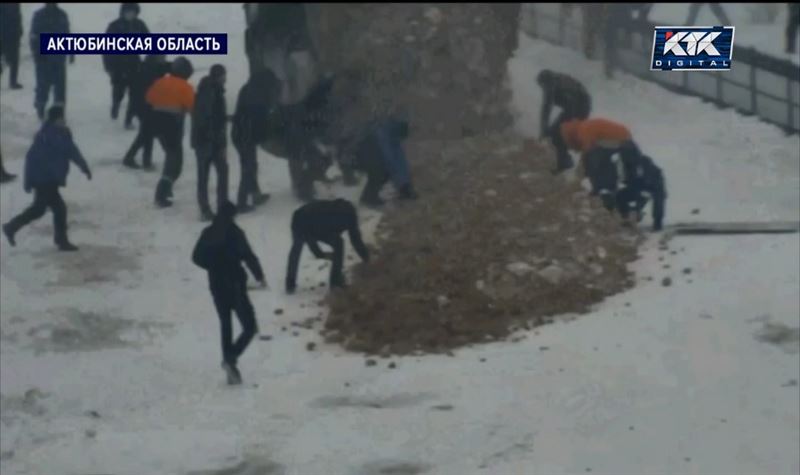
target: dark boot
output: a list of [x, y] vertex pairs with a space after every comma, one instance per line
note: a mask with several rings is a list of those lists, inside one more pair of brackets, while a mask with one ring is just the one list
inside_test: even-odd
[[10, 84], [10, 88], [14, 90], [18, 90], [23, 88], [23, 86], [21, 84], [17, 83], [12, 83], [14, 84]]
[[242, 378], [240, 373], [237, 367], [233, 364], [227, 362], [223, 362], [222, 365], [223, 370], [226, 372], [227, 382], [230, 385], [238, 385], [242, 383]]
[[156, 190], [155, 197], [155, 201], [156, 205], [162, 208], [168, 207], [172, 206], [172, 203], [169, 199], [171, 195], [170, 185], [168, 181], [161, 179], [158, 184]]
[[65, 240], [58, 243], [57, 244], [59, 251], [66, 252], [72, 252], [77, 251], [80, 249], [79, 248], [68, 241], [66, 240]]
[[15, 234], [16, 230], [12, 229], [10, 223], [5, 223], [2, 227], [3, 232], [8, 240], [11, 246], [13, 247], [16, 245], [15, 238]]
[[123, 161], [123, 166], [133, 169], [137, 169], [141, 168], [139, 166], [132, 157], [125, 157]]
[[270, 199], [271, 195], [267, 193], [260, 193], [253, 196], [253, 206], [256, 207], [260, 206], [264, 204]]
[[0, 183], [7, 183], [15, 180], [16, 179], [16, 175], [12, 174], [9, 173], [4, 170], [3, 169], [0, 173]]

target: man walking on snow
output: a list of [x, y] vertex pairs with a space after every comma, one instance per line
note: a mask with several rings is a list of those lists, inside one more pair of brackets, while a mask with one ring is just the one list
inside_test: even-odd
[[[112, 88], [112, 100], [111, 117], [113, 121], [117, 119], [121, 102], [127, 90], [129, 98], [125, 118], [125, 125], [126, 129], [132, 128], [132, 121], [134, 114], [133, 84], [140, 65], [139, 55], [123, 54], [125, 55], [103, 55], [103, 61], [104, 69], [110, 76]], [[140, 8], [138, 3], [121, 3], [119, 17], [108, 25], [106, 34], [148, 34], [149, 30], [144, 22], [138, 18]]]
[[211, 67], [209, 75], [203, 78], [198, 85], [195, 107], [192, 114], [191, 144], [195, 151], [197, 158], [198, 173], [197, 194], [202, 220], [207, 221], [212, 219], [212, 214], [208, 199], [208, 179], [212, 164], [217, 172], [217, 208], [228, 199], [228, 167], [226, 154], [227, 142], [227, 119], [224, 87], [226, 78], [225, 68], [220, 64], [216, 64]]
[[[228, 384], [241, 384], [242, 378], [237, 366], [239, 359], [258, 330], [254, 310], [247, 293], [247, 274], [241, 264], [243, 260], [263, 289], [267, 284], [259, 261], [253, 252], [243, 231], [234, 222], [236, 206], [227, 201], [221, 203], [212, 224], [203, 231], [193, 251], [192, 259], [195, 264], [208, 272], [210, 291], [220, 320], [223, 361], [222, 366], [226, 373]], [[231, 312], [235, 312], [243, 331], [233, 343]]]
[[173, 184], [181, 174], [183, 162], [183, 141], [185, 114], [193, 111], [195, 98], [194, 90], [188, 82], [188, 78], [193, 74], [193, 68], [189, 60], [184, 57], [177, 57], [172, 64], [172, 72], [157, 80], [147, 91], [146, 100], [152, 108], [152, 113], [151, 117], [153, 130], [164, 150], [166, 155], [161, 178], [157, 186], [155, 197], [156, 205], [162, 208], [172, 206]]
[[[35, 63], [36, 80], [35, 101], [34, 105], [39, 119], [43, 120], [51, 88], [54, 90], [54, 106], [64, 106], [66, 98], [66, 57], [62, 55], [40, 55], [40, 41], [39, 34], [44, 33], [70, 33], [70, 27], [67, 14], [54, 3], [46, 3], [44, 7], [34, 13], [30, 30], [30, 43], [31, 53]], [[70, 63], [74, 63], [75, 56], [70, 54]]]
[[55, 242], [60, 251], [77, 251], [77, 247], [70, 243], [67, 234], [67, 209], [58, 189], [65, 186], [70, 163], [75, 163], [91, 181], [92, 176], [91, 172], [80, 151], [73, 141], [71, 132], [64, 122], [64, 108], [55, 105], [48, 112], [47, 120], [34, 138], [34, 142], [26, 156], [24, 186], [26, 192], [34, 191], [34, 202], [30, 207], [2, 227], [4, 233], [12, 246], [16, 245], [15, 235], [21, 228], [43, 216], [49, 207], [53, 213]]

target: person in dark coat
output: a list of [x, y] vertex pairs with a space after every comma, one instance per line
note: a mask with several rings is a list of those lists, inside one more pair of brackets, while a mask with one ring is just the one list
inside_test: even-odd
[[227, 118], [224, 87], [226, 79], [225, 67], [220, 64], [216, 64], [211, 67], [209, 75], [201, 79], [197, 89], [194, 109], [192, 113], [191, 144], [196, 153], [198, 165], [198, 201], [202, 220], [209, 220], [213, 217], [208, 200], [208, 179], [212, 164], [217, 172], [217, 206], [228, 200], [228, 167], [226, 154], [227, 142]]
[[164, 55], [152, 54], [147, 56], [141, 65], [132, 86], [129, 100], [133, 102], [134, 115], [139, 119], [139, 128], [136, 138], [124, 156], [123, 165], [134, 169], [140, 168], [134, 159], [139, 150], [143, 148], [143, 162], [142, 167], [146, 170], [150, 171], [154, 169], [152, 161], [152, 152], [155, 133], [153, 125], [152, 108], [145, 99], [145, 94], [155, 81], [162, 77], [170, 71], [171, 66]]
[[7, 63], [9, 68], [9, 87], [12, 89], [21, 89], [22, 85], [18, 81], [19, 51], [21, 39], [23, 31], [20, 3], [0, 3], [0, 52]]
[[34, 202], [29, 208], [3, 226], [3, 231], [12, 246], [16, 245], [15, 235], [22, 227], [42, 217], [48, 208], [53, 212], [54, 224], [54, 240], [60, 251], [74, 251], [79, 248], [70, 243], [67, 234], [67, 209], [58, 189], [65, 186], [71, 162], [77, 165], [90, 181], [93, 176], [79, 149], [73, 141], [70, 129], [64, 124], [64, 107], [54, 106], [48, 112], [47, 120], [36, 135], [33, 143], [26, 156], [24, 186], [26, 192], [34, 191]]
[[259, 70], [249, 78], [239, 91], [232, 122], [231, 137], [240, 159], [241, 178], [237, 198], [237, 205], [240, 212], [247, 212], [269, 200], [270, 195], [262, 192], [258, 182], [257, 148], [267, 137], [269, 117], [277, 105], [280, 92], [280, 84], [276, 76], [269, 70]]
[[[542, 106], [540, 118], [540, 133], [542, 138], [549, 138], [556, 150], [556, 173], [571, 168], [573, 164], [568, 149], [561, 136], [560, 129], [562, 124], [573, 119], [586, 119], [591, 111], [591, 98], [585, 87], [576, 79], [568, 75], [544, 69], [537, 75], [537, 83], [541, 87], [543, 95]], [[550, 120], [551, 111], [554, 105], [562, 110], [551, 125]]]
[[[247, 293], [247, 275], [241, 264], [245, 263], [261, 286], [265, 288], [267, 284], [259, 260], [253, 252], [243, 231], [233, 222], [237, 207], [229, 202], [222, 202], [212, 224], [203, 230], [192, 254], [192, 259], [195, 264], [208, 272], [209, 288], [220, 320], [223, 361], [222, 366], [227, 374], [228, 384], [240, 384], [243, 380], [236, 364], [258, 330], [254, 309]], [[233, 343], [231, 312], [235, 312], [243, 331]]]
[[[296, 289], [297, 271], [303, 247], [307, 244], [316, 258], [333, 260], [330, 274], [330, 288], [342, 287], [346, 285], [343, 270], [344, 244], [341, 234], [347, 230], [351, 243], [363, 262], [369, 262], [369, 252], [361, 237], [357, 212], [352, 203], [343, 199], [314, 201], [304, 205], [295, 211], [292, 218], [291, 227], [293, 243], [289, 254], [287, 271], [285, 283], [287, 293], [292, 294]], [[324, 253], [319, 246], [319, 242], [323, 242], [334, 249], [332, 253]]]
[[[117, 120], [120, 106], [127, 90], [129, 97], [125, 120], [125, 128], [132, 129], [132, 120], [134, 116], [133, 86], [140, 64], [140, 55], [120, 54], [121, 55], [103, 55], [103, 63], [105, 71], [109, 74], [112, 87], [112, 99], [111, 118]], [[121, 3], [119, 17], [109, 24], [106, 31], [107, 34], [148, 34], [149, 30], [144, 22], [138, 18], [140, 7], [138, 3]]]
[[0, 184], [4, 184], [16, 180], [16, 175], [10, 173], [6, 171], [3, 164], [2, 157], [2, 153], [0, 153]]
[[417, 195], [412, 186], [409, 166], [403, 148], [402, 141], [408, 137], [409, 127], [406, 121], [390, 118], [376, 121], [370, 126], [363, 139], [357, 147], [354, 164], [355, 168], [367, 173], [367, 182], [361, 195], [360, 202], [368, 206], [380, 206], [384, 204], [379, 194], [383, 186], [391, 180], [401, 199], [416, 199]]
[[637, 216], [637, 221], [641, 221], [643, 217], [643, 209], [648, 201], [652, 202], [653, 231], [659, 231], [663, 229], [663, 222], [667, 195], [665, 182], [662, 170], [657, 166], [649, 156], [640, 153], [633, 156], [634, 160], [627, 167], [623, 167], [624, 177], [622, 186], [616, 194], [616, 207], [623, 219], [627, 219], [630, 212], [635, 212]]
[[793, 55], [796, 51], [796, 47], [798, 34], [798, 29], [800, 26], [800, 4], [796, 3], [790, 3], [788, 6], [788, 13], [787, 24], [785, 32], [786, 38], [786, 52]]
[[[64, 106], [66, 98], [66, 55], [41, 55], [39, 37], [40, 33], [70, 33], [69, 20], [67, 14], [54, 3], [46, 3], [44, 7], [34, 13], [30, 30], [30, 43], [31, 53], [35, 63], [36, 79], [36, 88], [34, 105], [39, 118], [44, 120], [44, 115], [51, 89], [54, 89], [54, 105]], [[74, 64], [75, 56], [70, 54], [70, 62]]]

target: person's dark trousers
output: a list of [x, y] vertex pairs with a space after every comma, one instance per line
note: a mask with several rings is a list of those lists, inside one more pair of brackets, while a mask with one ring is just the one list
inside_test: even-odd
[[56, 245], [60, 245], [68, 243], [67, 232], [67, 208], [60, 194], [58, 185], [47, 185], [34, 188], [34, 200], [33, 204], [19, 215], [12, 219], [8, 224], [8, 229], [12, 235], [15, 234], [23, 227], [36, 220], [40, 219], [49, 207], [53, 214], [54, 234], [54, 241]]
[[153, 143], [155, 139], [153, 121], [153, 111], [148, 107], [138, 114], [139, 120], [139, 128], [136, 136], [132, 144], [125, 155], [124, 162], [133, 162], [136, 155], [140, 149], [143, 149], [143, 166], [150, 169], [153, 165], [152, 160]]
[[591, 105], [590, 101], [580, 101], [573, 104], [571, 104], [562, 111], [548, 130], [548, 135], [556, 151], [557, 171], [569, 169], [573, 167], [574, 163], [569, 153], [568, 148], [561, 134], [561, 125], [565, 122], [575, 119], [587, 119], [591, 111]]
[[341, 287], [345, 286], [345, 281], [343, 273], [344, 241], [340, 235], [334, 235], [322, 241], [333, 248], [333, 260], [329, 278], [329, 284], [330, 288]]
[[586, 176], [589, 180], [592, 188], [591, 195], [598, 195], [603, 190], [613, 192], [616, 196], [617, 186], [617, 167], [612, 161], [612, 156], [619, 150], [615, 149], [596, 147], [585, 154], [582, 160]]
[[195, 150], [198, 163], [198, 182], [197, 197], [199, 206], [202, 212], [210, 214], [211, 211], [208, 198], [208, 183], [211, 166], [215, 168], [217, 176], [217, 209], [219, 209], [219, 205], [228, 200], [228, 166], [225, 156], [225, 151], [221, 148], [214, 149], [213, 147], [201, 147]]
[[309, 201], [313, 199], [315, 194], [313, 181], [308, 170], [308, 165], [305, 161], [305, 156], [290, 154], [288, 159], [289, 165], [290, 176], [296, 196], [303, 201]]
[[379, 194], [385, 184], [389, 181], [390, 177], [388, 173], [378, 157], [373, 156], [363, 157], [360, 166], [367, 176], [367, 182], [361, 194], [360, 201], [367, 203], [380, 203], [381, 201]]
[[[344, 243], [340, 235], [334, 235], [318, 239], [333, 248], [333, 261], [329, 278], [329, 284], [331, 288], [344, 286], [343, 265], [344, 247]], [[296, 281], [300, 257], [302, 253], [303, 247], [307, 242], [307, 237], [293, 233], [293, 244], [288, 257], [286, 280], [285, 282], [287, 291], [293, 291], [296, 286]]]
[[789, 53], [795, 53], [796, 49], [798, 30], [800, 23], [800, 4], [789, 4], [789, 10], [788, 21], [786, 29], [786, 51]]
[[[248, 295], [245, 282], [233, 280], [227, 280], [223, 277], [219, 282], [212, 282], [210, 289], [220, 322], [221, 332], [221, 342], [223, 361], [236, 367], [239, 357], [243, 354], [258, 330], [253, 307]], [[233, 337], [232, 312], [235, 312], [241, 326], [242, 331], [234, 342]]]
[[49, 98], [51, 87], [54, 91], [54, 103], [63, 105], [65, 104], [66, 82], [66, 61], [59, 62], [47, 59], [39, 59], [35, 65], [36, 75], [35, 108], [42, 118]]
[[162, 205], [168, 199], [172, 197], [172, 190], [174, 182], [178, 179], [182, 171], [183, 159], [183, 118], [174, 113], [154, 111], [152, 116], [155, 135], [165, 152], [165, 162], [162, 171], [162, 176], [157, 186], [155, 200]]
[[132, 82], [137, 71], [133, 68], [129, 68], [113, 72], [111, 75], [112, 91], [112, 118], [116, 119], [118, 110], [127, 90], [129, 99], [128, 100], [125, 120], [125, 124], [130, 124], [134, 116], [134, 102], [131, 97], [132, 87]]
[[237, 197], [237, 205], [240, 206], [247, 206], [250, 198], [262, 194], [258, 182], [257, 148], [255, 143], [245, 143], [243, 144], [234, 144], [239, 156], [241, 174], [239, 187]]
[[9, 86], [14, 88], [18, 83], [18, 77], [19, 55], [20, 41], [4, 41], [2, 45], [2, 54], [6, 61], [9, 67]]

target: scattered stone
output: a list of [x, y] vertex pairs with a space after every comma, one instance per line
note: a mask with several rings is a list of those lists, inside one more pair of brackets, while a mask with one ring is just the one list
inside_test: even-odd
[[316, 347], [316, 343], [312, 342], [308, 342], [306, 346], [307, 351], [314, 351]]
[[396, 364], [395, 362], [391, 362], [390, 364], [389, 362], [388, 368], [390, 369], [394, 369], [396, 368]]
[[435, 7], [431, 7], [424, 12], [423, 16], [433, 24], [437, 25], [441, 22], [443, 17], [440, 9]]
[[704, 319], [711, 319], [713, 318], [712, 315], [704, 313], [699, 315], [699, 318]]
[[518, 277], [522, 277], [526, 275], [535, 270], [531, 265], [525, 262], [517, 261], [519, 262], [514, 262], [507, 265], [506, 269], [513, 274]]
[[279, 308], [277, 309], [275, 309], [274, 314], [277, 315], [282, 315], [284, 313], [283, 309]]
[[10, 451], [5, 451], [1, 453], [0, 454], [0, 460], [8, 460], [13, 458], [15, 454], [15, 450], [8, 450]]
[[624, 305], [626, 306], [624, 307], [629, 307], [631, 306], [630, 302], [626, 302]]
[[666, 278], [662, 279], [662, 286], [667, 287], [671, 286], [672, 282], [672, 279], [669, 277], [664, 277]]
[[440, 309], [444, 307], [449, 304], [449, 300], [446, 296], [442, 295], [438, 295], [436, 300], [437, 304]]
[[539, 271], [538, 270], [538, 275], [544, 279], [548, 282], [553, 285], [557, 285], [563, 280], [564, 276], [564, 270], [557, 265], [552, 264], [547, 267]]
[[86, 413], [87, 416], [97, 419], [101, 418], [100, 414], [96, 411], [95, 410], [91, 410]]
[[633, 431], [634, 430], [634, 426], [629, 426], [629, 431]]
[[485, 196], [490, 197], [495, 197], [497, 196], [497, 192], [496, 191], [492, 189], [489, 189], [484, 192], [484, 194]]
[[345, 382], [344, 385], [346, 387], [350, 387], [350, 384], [347, 382]]
[[432, 409], [440, 411], [448, 411], [453, 410], [454, 407], [452, 405], [448, 404], [443, 404], [445, 405], [441, 405], [433, 406]]
[[293, 331], [292, 334], [294, 337], [298, 337], [299, 336], [299, 332], [295, 331]]
[[272, 336], [270, 335], [260, 335], [259, 338], [260, 340], [265, 341], [270, 341], [272, 340]]
[[281, 326], [281, 331], [285, 332], [287, 331], [287, 327], [283, 326], [282, 328]]
[[481, 358], [480, 357], [479, 362], [483, 363], [486, 362], [486, 358]]
[[597, 250], [597, 254], [600, 259], [605, 259], [607, 256], [607, 251], [602, 247], [598, 247]]
[[97, 434], [95, 430], [90, 429], [85, 431], [85, 434], [87, 438], [95, 438]]
[[700, 209], [698, 208], [696, 208], [691, 211], [692, 216], [693, 215], [698, 215], [700, 213]]
[[683, 274], [687, 275], [691, 274], [692, 270], [693, 269], [686, 267], [688, 268], [684, 268], [682, 272], [683, 272]]
[[549, 350], [549, 347], [547, 346], [540, 346], [539, 349], [541, 351], [545, 351]]
[[668, 264], [666, 264], [661, 267], [666, 270], [666, 269], [670, 269], [672, 267]]
[[564, 369], [563, 368], [559, 368], [558, 371], [560, 372], [564, 372]]
[[684, 458], [685, 462], [691, 462], [691, 458], [690, 457], [686, 457]]
[[366, 366], [369, 367], [374, 366], [378, 363], [373, 359], [367, 359], [365, 362]]
[[781, 385], [781, 387], [793, 387], [798, 386], [798, 381], [794, 379], [792, 379]]

